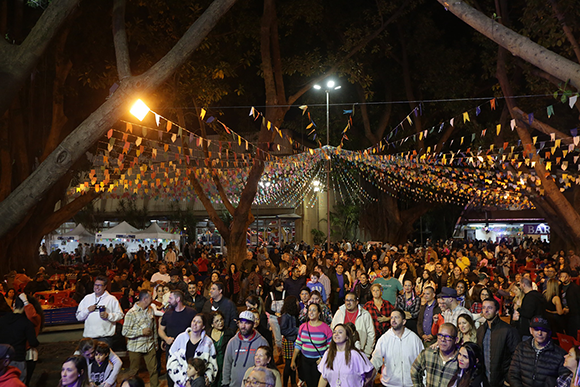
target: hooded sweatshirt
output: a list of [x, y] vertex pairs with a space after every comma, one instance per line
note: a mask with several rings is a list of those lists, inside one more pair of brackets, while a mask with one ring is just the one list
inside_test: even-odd
[[261, 346], [269, 345], [265, 338], [255, 330], [247, 339], [239, 332], [230, 340], [227, 346], [224, 358], [222, 386], [227, 385], [231, 387], [236, 387], [241, 386], [246, 370], [255, 365], [254, 360], [254, 356], [257, 349]]
[[0, 386], [21, 387], [25, 387], [25, 384], [19, 380], [21, 373], [19, 369], [13, 366], [8, 366], [4, 374], [0, 375]]

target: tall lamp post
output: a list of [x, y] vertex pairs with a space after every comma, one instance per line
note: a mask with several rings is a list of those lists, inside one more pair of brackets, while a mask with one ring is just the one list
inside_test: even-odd
[[[329, 148], [329, 135], [330, 131], [329, 124], [329, 92], [332, 90], [337, 90], [341, 88], [341, 86], [337, 86], [333, 80], [329, 80], [326, 84], [325, 90], [326, 96], [326, 104], [327, 138], [327, 147], [329, 151], [327, 166], [327, 231], [327, 252], [329, 252], [331, 243], [330, 240], [331, 229], [330, 216], [330, 183], [331, 161], [331, 157]], [[317, 90], [321, 90], [323, 87], [317, 84], [312, 87]]]

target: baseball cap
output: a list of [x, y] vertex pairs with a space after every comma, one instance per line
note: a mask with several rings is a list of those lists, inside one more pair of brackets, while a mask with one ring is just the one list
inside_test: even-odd
[[448, 297], [457, 298], [457, 293], [455, 289], [447, 287], [443, 287], [441, 291], [437, 296], [438, 297]]
[[14, 349], [11, 345], [5, 344], [0, 344], [0, 359], [11, 359], [13, 358], [15, 354], [15, 350]]
[[540, 329], [547, 331], [551, 331], [550, 325], [549, 324], [547, 320], [541, 316], [534, 316], [530, 322], [530, 326], [531, 328]]
[[247, 311], [242, 311], [239, 316], [239, 320], [246, 320], [250, 322], [255, 323], [255, 317], [253, 312], [246, 310]]

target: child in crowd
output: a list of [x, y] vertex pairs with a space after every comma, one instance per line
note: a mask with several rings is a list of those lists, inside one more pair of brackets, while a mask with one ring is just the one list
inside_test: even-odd
[[205, 377], [204, 377], [206, 370], [206, 364], [204, 360], [199, 358], [189, 358], [188, 361], [188, 367], [187, 374], [188, 380], [186, 384], [187, 387], [205, 387]]
[[310, 290], [311, 292], [315, 290], [316, 290], [322, 295], [323, 301], [325, 304], [327, 302], [326, 297], [326, 293], [324, 289], [324, 286], [319, 282], [320, 274], [319, 272], [315, 271], [314, 270], [310, 276], [310, 280], [307, 284], [307, 286]]
[[[109, 361], [110, 350], [109, 345], [103, 342], [99, 342], [95, 349], [95, 354], [94, 359], [91, 360], [89, 366], [89, 378], [90, 382], [96, 386], [99, 386], [104, 383], [105, 380], [107, 380], [113, 371], [113, 364]], [[114, 385], [110, 387], [114, 387]]]

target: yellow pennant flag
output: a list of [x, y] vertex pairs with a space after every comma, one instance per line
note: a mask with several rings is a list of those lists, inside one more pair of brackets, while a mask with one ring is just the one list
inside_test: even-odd
[[202, 108], [201, 110], [200, 117], [203, 121], [204, 118], [206, 113], [206, 110]]
[[470, 121], [470, 120], [468, 112], [464, 112], [463, 115], [464, 124], [466, 121]]
[[496, 135], [500, 135], [499, 134], [501, 130], [501, 124], [498, 124], [496, 127]]

